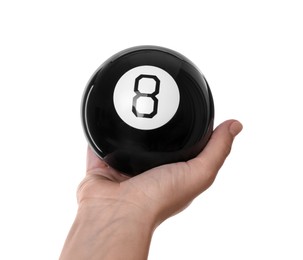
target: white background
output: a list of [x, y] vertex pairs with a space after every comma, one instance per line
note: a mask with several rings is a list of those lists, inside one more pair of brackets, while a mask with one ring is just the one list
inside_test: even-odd
[[163, 223], [154, 235], [150, 251], [150, 259], [303, 259], [303, 229], [302, 128], [303, 10], [300, 0], [274, 1], [217, 1], [156, 1], [4, 1], [0, 3], [0, 99], [0, 259], [57, 259], [77, 209], [75, 194], [77, 186], [84, 174], [85, 166], [86, 144], [80, 121], [80, 103], [85, 84], [98, 66], [112, 54], [129, 47], [144, 44], [160, 45], [180, 52], [193, 61], [206, 76], [214, 95], [216, 111], [216, 125], [225, 119], [236, 118], [242, 121], [244, 130], [234, 143], [233, 150], [212, 187], [193, 202], [187, 210]]

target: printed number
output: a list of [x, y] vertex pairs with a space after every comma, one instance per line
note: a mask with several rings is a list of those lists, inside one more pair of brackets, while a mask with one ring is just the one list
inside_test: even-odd
[[[132, 111], [135, 115], [136, 117], [147, 118], [152, 118], [157, 114], [158, 106], [158, 100], [156, 97], [157, 94], [159, 94], [160, 82], [160, 81], [157, 76], [151, 75], [139, 75], [135, 80], [134, 92], [136, 93], [136, 94], [133, 99]], [[148, 114], [146, 113], [139, 113], [141, 112], [137, 110], [137, 103], [138, 99], [143, 98], [151, 98], [153, 102], [153, 108], [152, 112]], [[155, 84], [155, 88], [153, 92], [151, 93], [144, 93], [140, 92], [139, 88], [140, 82], [143, 79], [149, 79], [153, 80]]]

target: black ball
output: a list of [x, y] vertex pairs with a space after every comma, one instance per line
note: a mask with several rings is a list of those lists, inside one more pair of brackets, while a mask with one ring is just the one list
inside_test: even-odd
[[141, 46], [128, 49], [118, 53], [110, 58], [100, 66], [90, 79], [85, 90], [82, 102], [82, 121], [87, 139], [94, 152], [111, 166], [127, 175], [134, 176], [154, 167], [169, 163], [188, 160], [194, 157], [203, 149], [210, 137], [213, 130], [214, 112], [214, 105], [210, 89], [204, 77], [193, 63], [181, 54], [166, 48], [153, 46]]

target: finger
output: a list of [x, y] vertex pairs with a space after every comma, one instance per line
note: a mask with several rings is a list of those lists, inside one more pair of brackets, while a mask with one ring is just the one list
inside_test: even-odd
[[211, 137], [207, 145], [199, 155], [195, 158], [187, 162], [190, 168], [190, 173], [192, 173], [188, 176], [190, 179], [190, 183], [198, 185], [201, 192], [210, 186], [214, 180], [219, 170], [222, 166], [225, 160], [230, 153], [233, 141], [237, 134], [241, 132], [242, 128], [241, 123], [235, 120], [228, 120], [223, 123], [216, 128]]
[[117, 182], [121, 182], [128, 179], [129, 177], [124, 175], [119, 172], [108, 166], [106, 162], [101, 159], [94, 153], [90, 147], [88, 147], [87, 152], [87, 167], [86, 174], [90, 176], [92, 178], [96, 178], [96, 176], [98, 176], [97, 178], [101, 178], [107, 180]]
[[87, 152], [86, 169], [86, 171], [87, 173], [97, 169], [103, 169], [108, 167], [108, 165], [95, 154], [89, 146], [88, 145]]
[[241, 132], [242, 128], [242, 124], [235, 120], [228, 120], [223, 123], [217, 127], [207, 145], [203, 151], [196, 158], [201, 159], [206, 162], [207, 168], [205, 169], [209, 171], [213, 171], [217, 172], [220, 169], [231, 150], [233, 141], [237, 134]]

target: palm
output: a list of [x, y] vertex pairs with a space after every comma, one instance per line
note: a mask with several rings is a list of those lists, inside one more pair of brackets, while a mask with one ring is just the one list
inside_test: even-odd
[[99, 205], [105, 206], [114, 205], [123, 205], [124, 210], [132, 211], [136, 209], [153, 212], [161, 215], [161, 221], [181, 210], [192, 200], [211, 185], [215, 178], [218, 171], [229, 153], [234, 136], [232, 133], [232, 119], [222, 124], [217, 129], [212, 136], [208, 144], [202, 153], [192, 160], [186, 162], [170, 164], [155, 168], [137, 176], [130, 178], [109, 167], [88, 149], [87, 164], [87, 175], [79, 187], [78, 194], [78, 200], [80, 203], [84, 201], [93, 201]]
[[[174, 197], [170, 197], [177, 190], [181, 191], [183, 182], [178, 184], [175, 177], [179, 174], [184, 174], [185, 170], [184, 167], [188, 167], [186, 163], [171, 164], [153, 169], [145, 173], [132, 178], [128, 177], [109, 167], [101, 160], [94, 155], [90, 149], [88, 149], [88, 171], [86, 177], [81, 183], [78, 190], [78, 201], [81, 202], [89, 200], [93, 200], [105, 205], [109, 203], [113, 205], [121, 202], [125, 205], [131, 205], [130, 210], [134, 210], [133, 205], [138, 209], [149, 210], [155, 208], [159, 208], [160, 205], [164, 205], [168, 200], [171, 205], [171, 201]], [[186, 201], [180, 204], [187, 204], [187, 199]], [[173, 211], [177, 211], [180, 205]]]

